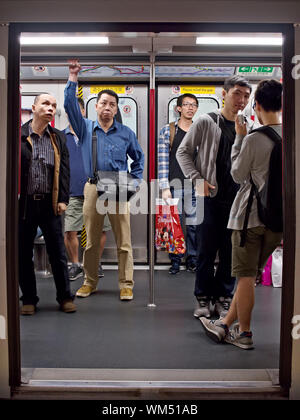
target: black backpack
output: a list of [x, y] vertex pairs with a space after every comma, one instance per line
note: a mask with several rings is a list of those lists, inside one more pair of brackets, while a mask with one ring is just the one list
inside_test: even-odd
[[272, 127], [268, 126], [263, 126], [250, 132], [261, 132], [268, 136], [274, 143], [274, 146], [271, 152], [268, 175], [264, 186], [260, 192], [254, 183], [250, 174], [250, 181], [252, 185], [247, 205], [245, 219], [241, 237], [241, 241], [240, 246], [244, 246], [246, 238], [246, 232], [254, 194], [255, 194], [257, 200], [258, 216], [262, 223], [269, 229], [274, 232], [283, 232], [283, 217], [282, 194], [282, 139]]

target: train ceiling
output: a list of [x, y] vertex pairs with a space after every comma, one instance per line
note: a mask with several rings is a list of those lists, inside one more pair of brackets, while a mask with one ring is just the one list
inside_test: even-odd
[[[81, 37], [92, 36], [107, 36], [109, 40], [108, 45], [21, 45], [21, 72], [25, 78], [29, 77], [29, 68], [31, 68], [34, 77], [34, 68], [38, 71], [39, 67], [50, 67], [54, 78], [65, 78], [67, 74], [67, 61], [72, 58], [78, 58], [83, 65], [88, 66], [124, 64], [139, 65], [149, 65], [152, 61], [157, 65], [191, 65], [214, 66], [281, 66], [281, 45], [200, 45], [196, 44], [197, 37], [214, 36], [223, 38], [231, 36], [239, 39], [247, 36], [256, 39], [263, 37], [271, 37], [279, 40], [282, 34], [236, 33], [204, 33], [186, 32], [182, 33], [170, 32], [159, 33], [145, 32], [111, 32], [107, 33], [68, 33], [68, 36], [77, 36]], [[45, 36], [54, 37], [67, 35], [62, 33], [26, 33], [21, 36], [31, 36], [37, 39]]]
[[[259, 57], [265, 60], [276, 60], [280, 63], [281, 55], [281, 46], [233, 45], [197, 45], [196, 42], [197, 37], [202, 37], [206, 35], [224, 37], [230, 36], [240, 38], [247, 36], [256, 39], [262, 36], [266, 37], [280, 38], [281, 34], [246, 34], [228, 33], [224, 34], [184, 33], [119, 33], [114, 32], [97, 34], [93, 33], [76, 33], [67, 35], [82, 36], [107, 36], [109, 40], [109, 45], [58, 45], [54, 46], [46, 45], [22, 45], [21, 51], [22, 61], [26, 61], [33, 60], [38, 57], [52, 58], [62, 60], [66, 57], [88, 57], [91, 59], [102, 59], [118, 56], [124, 59], [137, 59], [147, 57], [149, 62], [149, 57], [151, 53], [155, 54], [156, 58], [173, 59], [177, 60], [181, 57], [185, 59], [194, 58], [210, 57], [212, 59], [219, 57], [225, 57], [233, 59], [247, 57]], [[29, 34], [21, 34], [25, 36], [31, 35], [37, 39], [48, 35], [49, 37], [66, 35], [58, 33], [42, 34], [37, 33]]]

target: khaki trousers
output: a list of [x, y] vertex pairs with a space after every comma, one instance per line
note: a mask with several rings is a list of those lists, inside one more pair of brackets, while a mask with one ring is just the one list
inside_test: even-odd
[[[83, 264], [85, 275], [84, 284], [96, 287], [98, 282], [98, 269], [99, 261], [100, 239], [102, 232], [105, 215], [99, 214], [96, 209], [96, 204], [98, 197], [95, 184], [86, 183], [84, 190], [83, 216], [87, 237], [87, 242], [83, 258]], [[131, 239], [130, 221], [129, 203], [116, 203], [116, 213], [107, 211], [107, 214], [111, 224], [117, 246], [119, 285], [120, 289], [127, 287], [132, 289], [134, 285], [133, 276], [133, 261]]]

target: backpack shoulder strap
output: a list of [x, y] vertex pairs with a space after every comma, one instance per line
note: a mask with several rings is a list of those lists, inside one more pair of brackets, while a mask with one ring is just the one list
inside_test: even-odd
[[244, 247], [246, 240], [248, 223], [254, 196], [256, 188], [251, 176], [250, 174], [251, 187], [247, 204], [244, 222], [242, 231], [241, 232], [240, 243], [240, 247]]
[[[212, 112], [210, 113], [208, 113], [208, 114], [219, 128], [221, 130], [222, 134], [230, 138], [232, 137], [232, 132], [225, 122], [221, 112]], [[234, 141], [234, 138], [233, 139]]]
[[261, 132], [268, 136], [272, 141], [276, 143], [280, 142], [280, 143], [282, 142], [282, 138], [281, 137], [272, 127], [268, 126], [264, 126], [251, 130], [249, 134], [255, 132]]
[[211, 113], [206, 114], [210, 116], [213, 121], [217, 124], [218, 118], [218, 117], [217, 113], [213, 112], [209, 112]]
[[169, 125], [170, 131], [170, 136], [169, 140], [170, 146], [170, 150], [171, 150], [175, 135], [176, 128], [175, 126], [175, 122], [171, 122]]

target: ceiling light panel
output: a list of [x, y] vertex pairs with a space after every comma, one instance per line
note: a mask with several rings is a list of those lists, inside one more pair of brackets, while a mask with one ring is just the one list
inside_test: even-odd
[[109, 44], [109, 38], [101, 36], [57, 36], [53, 37], [49, 36], [40, 36], [36, 37], [30, 36], [21, 36], [20, 41], [21, 45], [98, 45]]
[[197, 37], [196, 44], [205, 45], [260, 45], [262, 46], [267, 45], [282, 46], [282, 37], [241, 37], [242, 36], [236, 37], [229, 37], [223, 36], [221, 37]]

